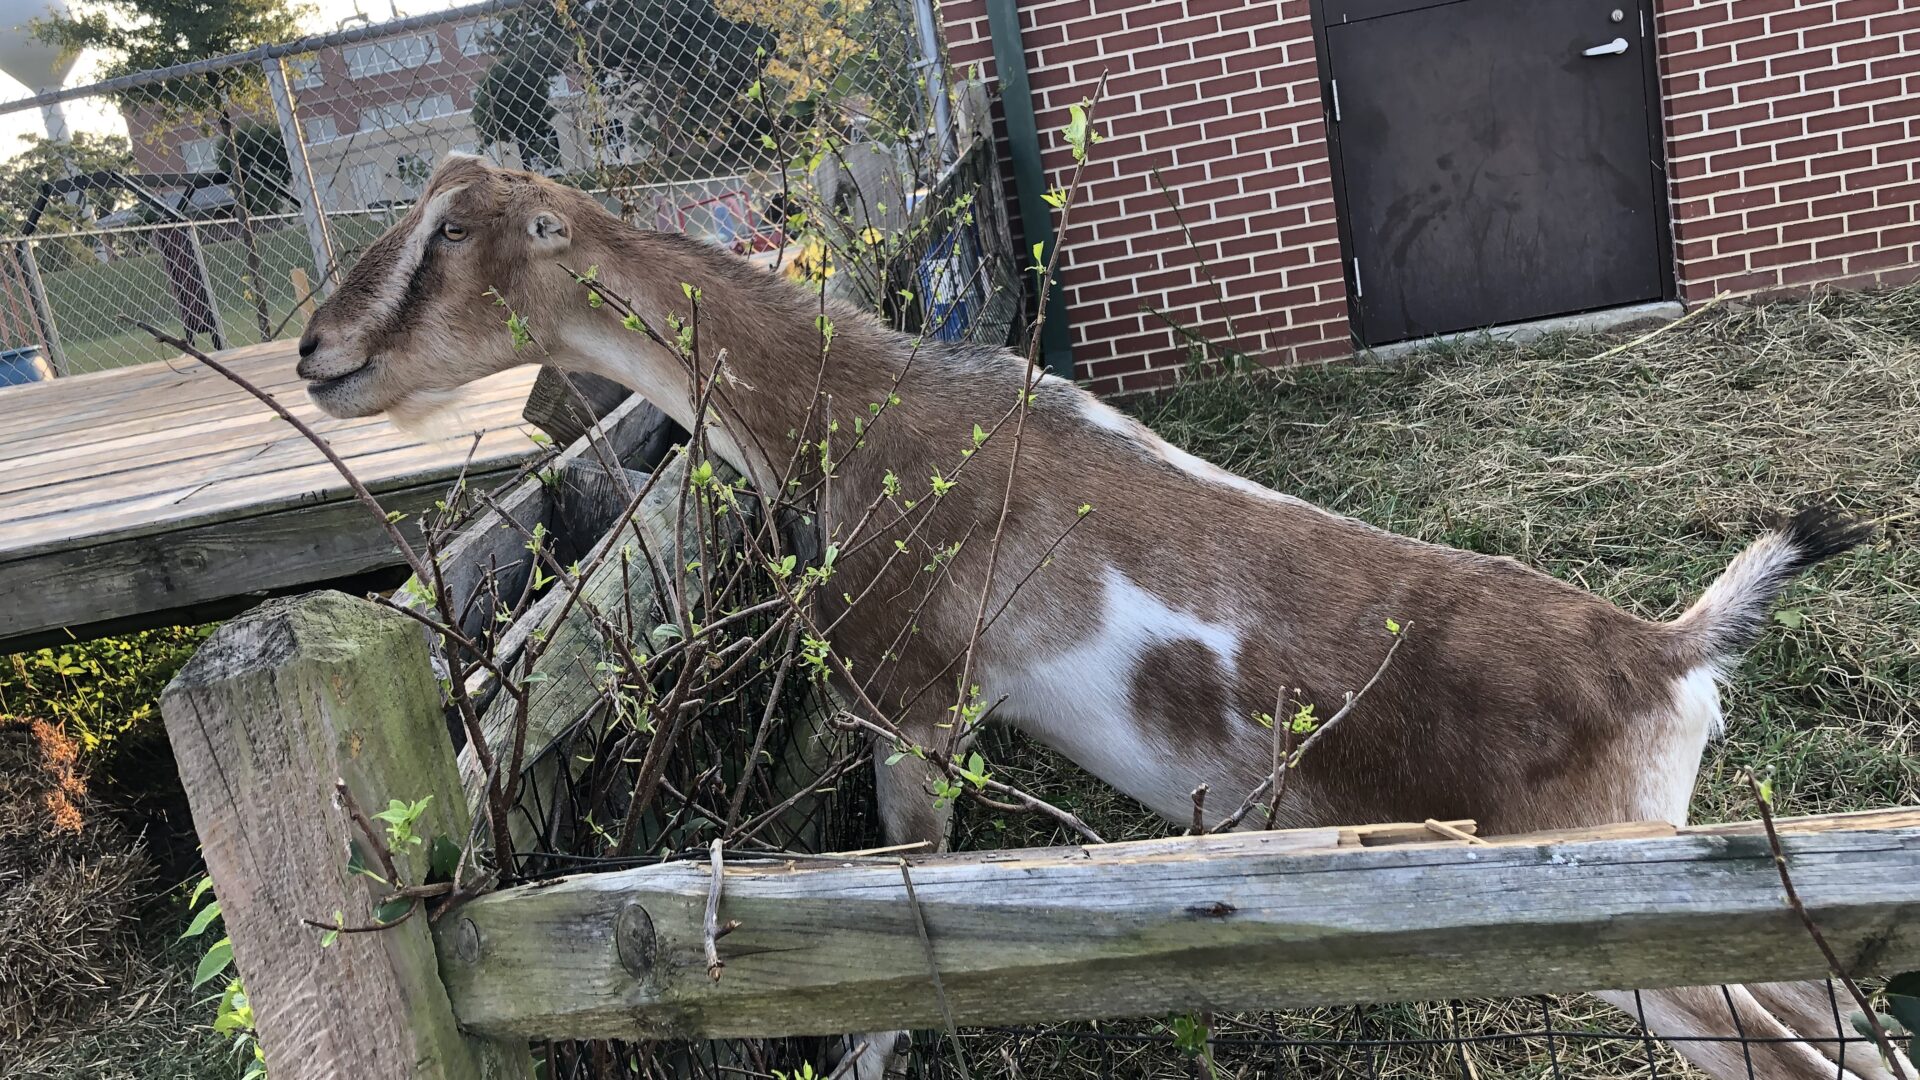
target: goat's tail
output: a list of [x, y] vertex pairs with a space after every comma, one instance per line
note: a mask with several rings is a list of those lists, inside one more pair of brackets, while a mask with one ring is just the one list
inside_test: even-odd
[[1830, 506], [1816, 505], [1803, 508], [1789, 518], [1773, 520], [1767, 532], [1737, 556], [1694, 604], [1670, 625], [1702, 660], [1726, 669], [1757, 640], [1768, 624], [1771, 605], [1795, 576], [1820, 562], [1855, 547], [1872, 537], [1873, 526], [1847, 517]]

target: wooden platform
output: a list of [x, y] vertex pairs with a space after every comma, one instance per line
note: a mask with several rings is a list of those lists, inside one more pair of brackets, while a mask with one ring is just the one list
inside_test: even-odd
[[[399, 565], [389, 541], [315, 447], [258, 402], [190, 357], [0, 390], [0, 653], [85, 634], [202, 616], [219, 617], [261, 595], [363, 576]], [[474, 386], [461, 425], [484, 432], [476, 449], [470, 435], [432, 444], [402, 433], [382, 418], [345, 421], [325, 417], [308, 400], [294, 371], [295, 342], [281, 341], [227, 351], [220, 357], [321, 432], [391, 510], [414, 511], [430, 505], [465, 465], [475, 478], [510, 474], [538, 451], [519, 415], [537, 371], [529, 366]]]

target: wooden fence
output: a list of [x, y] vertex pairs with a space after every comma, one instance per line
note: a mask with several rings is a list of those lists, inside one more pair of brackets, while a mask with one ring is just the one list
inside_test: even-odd
[[[343, 784], [361, 807], [434, 798], [397, 856], [406, 881], [423, 881], [438, 837], [465, 841], [482, 778], [455, 760], [420, 623], [393, 610], [339, 594], [319, 593], [270, 603], [221, 627], [166, 692], [162, 706], [203, 847], [274, 1077], [532, 1077], [527, 1039], [771, 1036], [940, 1025], [944, 1008], [958, 1025], [1808, 978], [1827, 966], [1785, 900], [1767, 840], [1755, 824], [1687, 828], [1642, 824], [1486, 842], [1422, 823], [1191, 837], [1096, 846], [932, 856], [869, 854], [728, 858], [718, 876], [704, 859], [582, 875], [495, 892], [443, 914], [328, 942], [309, 922], [363, 924], [388, 886], [348, 867], [356, 827], [336, 791]], [[1784, 848], [1804, 904], [1856, 976], [1920, 967], [1920, 808], [1781, 821]], [[639, 527], [665, 543], [677, 527], [665, 495], [642, 504], [633, 522], [609, 521], [603, 491], [653, 429], [640, 404], [627, 402], [558, 462], [559, 484], [533, 480], [499, 500], [499, 512], [601, 544], [609, 528]], [[485, 517], [448, 553], [449, 563], [510, 570], [523, 544]], [[529, 761], [569, 714], [567, 678], [552, 679], [532, 715]], [[718, 887], [718, 916], [739, 926], [716, 942], [723, 973], [709, 977], [707, 908]], [[557, 646], [543, 656], [559, 676], [582, 657]], [[571, 633], [557, 612], [536, 613], [544, 633]], [[617, 583], [647, 601], [651, 580]]]

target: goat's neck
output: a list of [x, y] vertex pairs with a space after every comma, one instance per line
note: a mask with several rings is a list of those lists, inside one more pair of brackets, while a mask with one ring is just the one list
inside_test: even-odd
[[[797, 437], [816, 440], [834, 414], [852, 414], [886, 398], [892, 379], [896, 337], [867, 318], [827, 304], [720, 251], [689, 253], [683, 244], [599, 265], [608, 289], [622, 296], [649, 325], [672, 341], [671, 321], [696, 328], [698, 357], [694, 364], [643, 332], [626, 328], [611, 306], [589, 312], [569, 338], [566, 363], [617, 381], [641, 394], [684, 427], [694, 430], [697, 399], [707, 389], [709, 407], [705, 429], [714, 451], [768, 491], [787, 471]], [[698, 309], [680, 285], [692, 283], [699, 290]], [[802, 470], [814, 456], [800, 454]], [[715, 378], [715, 365], [724, 357], [724, 367]]]

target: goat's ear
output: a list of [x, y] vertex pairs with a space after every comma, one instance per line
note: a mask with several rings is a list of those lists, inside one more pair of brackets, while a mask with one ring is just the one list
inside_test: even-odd
[[544, 210], [534, 213], [527, 226], [533, 252], [542, 257], [556, 256], [565, 252], [570, 245], [570, 229], [565, 219], [555, 212]]

